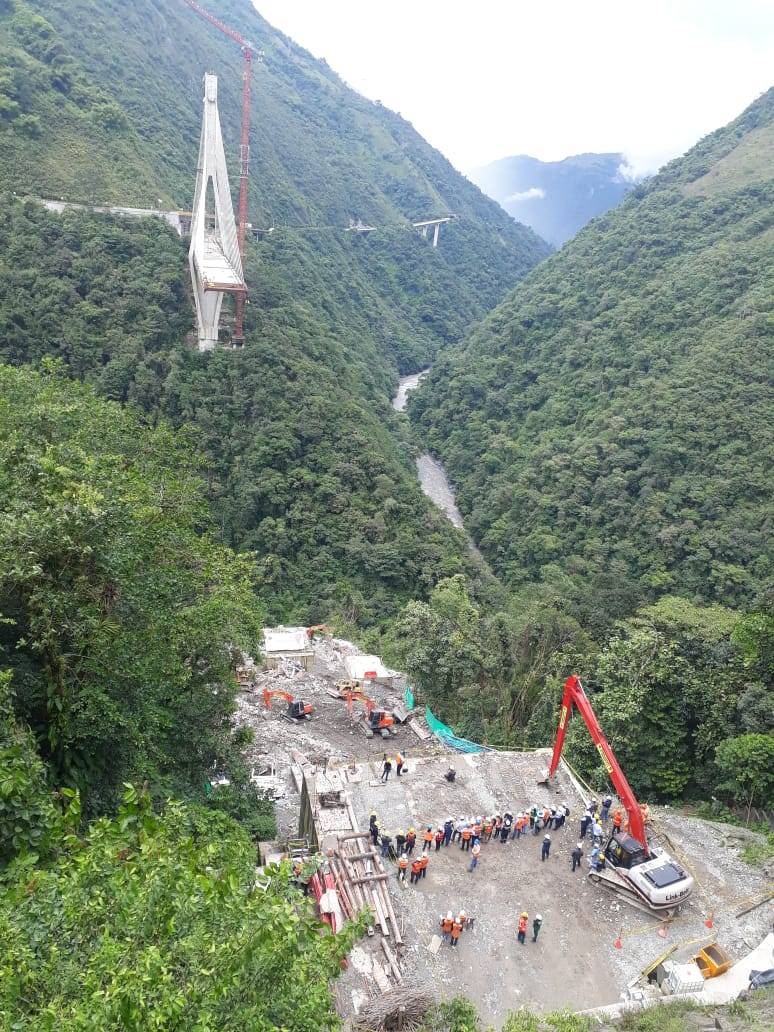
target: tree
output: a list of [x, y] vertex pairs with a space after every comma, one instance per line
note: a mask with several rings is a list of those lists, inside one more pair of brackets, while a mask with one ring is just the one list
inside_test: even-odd
[[71, 835], [52, 867], [11, 869], [0, 898], [0, 1025], [79, 1032], [90, 1029], [138, 1032], [175, 1028], [211, 1032], [271, 1031], [280, 1028], [289, 1032], [320, 1032], [339, 1028], [328, 985], [341, 971], [341, 962], [364, 927], [356, 922], [336, 936], [314, 916], [313, 904], [289, 885], [289, 863], [271, 868], [268, 888], [255, 887], [255, 852], [244, 832], [229, 818], [170, 802], [161, 815], [154, 814], [148, 794], [128, 786], [115, 819], [102, 818], [92, 823], [82, 840]]
[[765, 809], [770, 809], [774, 801], [774, 734], [761, 734], [751, 733], [728, 739], [717, 746], [715, 754], [716, 763], [722, 779], [717, 785], [717, 791], [728, 793], [735, 802], [746, 804], [748, 821], [752, 806], [756, 803]]
[[159, 795], [201, 784], [215, 764], [223, 764], [234, 744], [229, 718], [234, 706], [236, 648], [252, 649], [260, 636], [260, 608], [253, 590], [253, 564], [250, 555], [237, 556], [208, 537], [209, 519], [197, 460], [192, 457], [191, 438], [160, 425], [152, 429], [133, 413], [97, 399], [90, 390], [64, 379], [51, 367], [41, 374], [0, 366], [0, 613], [0, 644], [15, 675], [17, 713], [34, 733], [54, 784], [81, 787], [89, 812], [100, 812], [113, 803], [123, 781], [131, 777], [148, 778]]

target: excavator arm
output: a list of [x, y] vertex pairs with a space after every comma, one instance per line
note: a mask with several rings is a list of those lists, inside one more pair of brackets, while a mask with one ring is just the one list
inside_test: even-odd
[[629, 834], [639, 842], [649, 852], [642, 813], [633, 792], [604, 735], [579, 678], [575, 675], [570, 675], [565, 682], [560, 716], [554, 748], [549, 771], [549, 779], [555, 775], [560, 760], [565, 739], [568, 722], [572, 713], [573, 705], [577, 708], [589, 731], [602, 760], [604, 766], [627, 813], [629, 822]]

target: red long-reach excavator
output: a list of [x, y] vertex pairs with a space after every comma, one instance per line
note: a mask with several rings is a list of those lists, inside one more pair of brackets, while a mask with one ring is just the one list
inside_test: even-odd
[[670, 912], [690, 896], [694, 879], [663, 850], [648, 844], [642, 811], [614, 754], [604, 735], [579, 678], [572, 674], [565, 682], [560, 716], [554, 748], [546, 784], [554, 777], [560, 761], [568, 723], [574, 708], [579, 712], [589, 731], [609, 777], [628, 816], [628, 831], [611, 835], [604, 850], [607, 865], [600, 871], [590, 871], [589, 876], [617, 893], [631, 903], [649, 911]]
[[295, 699], [289, 692], [278, 689], [271, 690], [266, 687], [263, 691], [263, 699], [266, 707], [270, 708], [272, 698], [279, 697], [288, 702], [287, 711], [282, 715], [289, 719], [296, 720], [310, 719], [313, 711], [313, 706], [299, 699]]

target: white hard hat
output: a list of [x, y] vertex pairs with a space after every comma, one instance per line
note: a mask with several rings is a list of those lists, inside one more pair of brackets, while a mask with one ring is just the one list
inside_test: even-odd
[[582, 848], [582, 843], [580, 842], [577, 843], [577, 848], [583, 849]]
[[536, 914], [535, 916], [535, 920], [540, 921], [542, 921], [542, 917], [540, 914]]

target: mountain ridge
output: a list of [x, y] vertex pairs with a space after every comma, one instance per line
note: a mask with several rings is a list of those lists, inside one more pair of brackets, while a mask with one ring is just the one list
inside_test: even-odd
[[622, 173], [626, 163], [625, 154], [617, 152], [585, 152], [555, 161], [545, 162], [527, 155], [515, 155], [503, 158], [471, 171], [468, 177], [497, 202], [516, 220], [528, 225], [555, 247], [561, 246], [591, 219], [617, 205], [635, 184]]
[[[713, 133], [634, 190], [621, 206], [599, 217], [518, 286], [459, 347], [443, 355], [409, 406], [451, 475], [468, 529], [493, 567], [515, 591], [542, 584], [569, 599], [573, 610], [598, 627], [669, 590], [699, 601], [744, 605], [771, 589], [771, 558], [766, 537], [766, 465], [770, 466], [772, 402], [768, 377], [772, 335], [774, 185], [766, 156], [774, 136], [774, 88], [752, 103], [735, 121]], [[753, 156], [746, 141], [753, 131], [759, 134]]]

